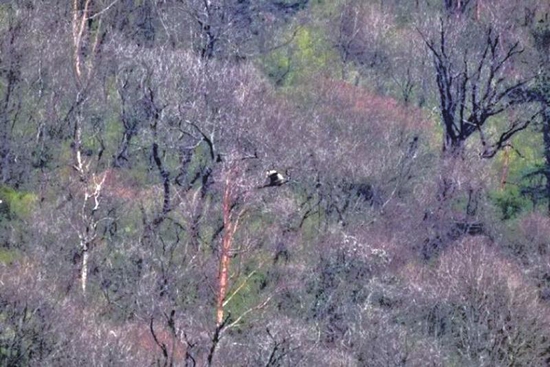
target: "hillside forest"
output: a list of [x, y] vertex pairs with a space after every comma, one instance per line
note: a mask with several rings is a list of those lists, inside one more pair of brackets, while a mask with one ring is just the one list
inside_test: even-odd
[[550, 354], [550, 2], [541, 0], [0, 0], [0, 366], [388, 366], [549, 366]]

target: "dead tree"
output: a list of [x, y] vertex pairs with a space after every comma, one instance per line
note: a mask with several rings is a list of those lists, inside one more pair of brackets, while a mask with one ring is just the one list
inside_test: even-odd
[[98, 57], [104, 35], [101, 16], [110, 6], [103, 7], [94, 12], [92, 9], [94, 5], [94, 0], [86, 0], [81, 2], [74, 0], [72, 5], [73, 15], [72, 23], [73, 63], [76, 85], [75, 99], [67, 117], [72, 120], [74, 126], [72, 143], [73, 153], [73, 167], [77, 174], [83, 196], [82, 204], [78, 213], [78, 223], [75, 228], [79, 238], [79, 247], [82, 259], [80, 276], [82, 292], [86, 294], [89, 255], [92, 244], [97, 240], [98, 224], [107, 218], [98, 218], [98, 212], [100, 205], [103, 185], [106, 178], [107, 172], [97, 175], [92, 164], [93, 159], [84, 155], [83, 138], [83, 126], [85, 119], [82, 106], [86, 98], [90, 83], [97, 66]]
[[515, 57], [523, 52], [518, 42], [508, 44], [490, 27], [486, 28], [480, 51], [470, 51], [471, 45], [453, 43], [450, 36], [450, 26], [442, 19], [437, 39], [424, 39], [433, 59], [439, 98], [439, 107], [443, 129], [443, 151], [453, 157], [462, 154], [467, 140], [475, 133], [479, 133], [482, 146], [481, 156], [485, 158], [493, 157], [498, 151], [505, 147], [510, 138], [527, 127], [535, 116], [510, 121], [506, 127], [501, 128], [495, 137], [489, 137], [484, 131], [489, 120], [528, 101], [525, 94], [528, 78], [516, 79], [510, 69]]
[[234, 213], [235, 189], [234, 174], [233, 170], [229, 170], [225, 182], [222, 205], [224, 233], [223, 233], [219, 264], [217, 304], [216, 311], [216, 324], [218, 327], [224, 322], [224, 311], [229, 285], [229, 269], [234, 237], [239, 225], [239, 221], [244, 213], [244, 208]]

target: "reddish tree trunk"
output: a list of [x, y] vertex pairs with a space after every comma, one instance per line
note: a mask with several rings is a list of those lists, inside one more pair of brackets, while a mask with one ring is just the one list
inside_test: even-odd
[[224, 233], [222, 239], [222, 245], [220, 253], [219, 273], [218, 282], [217, 311], [216, 309], [216, 322], [218, 326], [223, 323], [224, 315], [224, 303], [228, 288], [228, 274], [230, 262], [230, 253], [233, 235], [234, 233], [234, 225], [231, 221], [231, 181], [228, 174], [226, 181], [222, 205], [223, 205], [223, 213]]

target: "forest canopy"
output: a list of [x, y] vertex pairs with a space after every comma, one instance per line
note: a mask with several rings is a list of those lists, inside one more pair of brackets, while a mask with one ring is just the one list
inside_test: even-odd
[[550, 361], [550, 5], [545, 0], [255, 0], [14, 0], [0, 2], [0, 359], [1, 366], [335, 366], [546, 366]]

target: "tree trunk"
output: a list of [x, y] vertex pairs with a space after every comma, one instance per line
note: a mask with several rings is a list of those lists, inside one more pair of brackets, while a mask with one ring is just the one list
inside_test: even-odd
[[500, 190], [502, 191], [505, 189], [509, 170], [510, 154], [511, 147], [510, 146], [506, 146], [503, 151], [504, 156], [503, 161], [503, 165], [500, 183]]
[[544, 148], [545, 166], [543, 170], [546, 182], [545, 185], [545, 195], [548, 201], [547, 206], [547, 212], [550, 217], [550, 105], [543, 102], [543, 112], [542, 116], [543, 120], [543, 134]]
[[244, 214], [245, 210], [234, 211], [234, 207], [237, 200], [234, 196], [234, 190], [238, 185], [233, 181], [235, 170], [230, 168], [226, 174], [224, 193], [222, 202], [223, 218], [223, 234], [220, 254], [220, 258], [218, 278], [218, 291], [216, 309], [216, 325], [218, 329], [221, 329], [227, 320], [224, 309], [226, 300], [227, 293], [229, 288], [229, 270], [234, 236], [239, 226], [239, 221]]
[[84, 243], [81, 243], [82, 251], [82, 257], [81, 278], [81, 286], [83, 294], [87, 293], [86, 292], [87, 281], [88, 267], [89, 253], [88, 248], [88, 244]]
[[459, 137], [454, 137], [445, 131], [444, 135], [443, 150], [443, 158], [446, 159], [452, 159], [452, 160], [464, 157], [465, 149], [465, 140], [463, 140]]
[[233, 234], [234, 232], [233, 225], [231, 221], [231, 183], [229, 178], [227, 178], [223, 199], [223, 214], [224, 232], [222, 240], [219, 268], [217, 305], [216, 316], [216, 321], [217, 327], [223, 323], [224, 315], [224, 303], [228, 288], [228, 273], [230, 262], [230, 253]]

